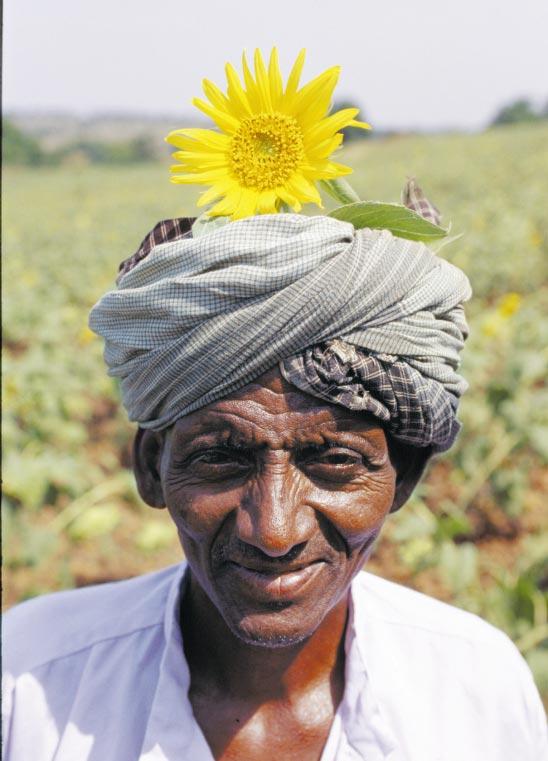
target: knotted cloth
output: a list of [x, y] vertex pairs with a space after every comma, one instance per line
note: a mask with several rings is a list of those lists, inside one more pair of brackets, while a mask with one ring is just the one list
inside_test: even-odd
[[467, 384], [458, 373], [459, 355], [468, 332], [462, 304], [472, 294], [466, 276], [457, 268], [432, 253], [425, 245], [395, 237], [387, 231], [365, 229], [356, 231], [351, 224], [326, 217], [280, 214], [257, 216], [236, 221], [198, 238], [184, 237], [154, 246], [149, 254], [120, 276], [117, 289], [105, 294], [90, 312], [90, 328], [105, 338], [105, 358], [110, 375], [120, 378], [123, 401], [130, 418], [144, 428], [162, 429], [187, 414], [237, 390], [277, 364], [288, 381], [311, 394], [379, 417], [394, 435], [417, 445], [446, 450], [459, 430], [455, 415], [458, 399]]

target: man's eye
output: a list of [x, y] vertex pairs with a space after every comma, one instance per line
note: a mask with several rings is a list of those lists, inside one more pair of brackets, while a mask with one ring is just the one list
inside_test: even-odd
[[218, 448], [196, 453], [189, 458], [190, 463], [198, 466], [202, 465], [219, 466], [233, 466], [237, 468], [245, 467], [249, 467], [249, 460], [240, 452], [226, 448]]
[[307, 465], [312, 466], [318, 465], [321, 466], [355, 466], [364, 464], [362, 455], [357, 452], [342, 448], [329, 448], [327, 449], [314, 449], [303, 452], [303, 459]]
[[331, 465], [353, 465], [362, 464], [363, 460], [362, 456], [357, 453], [354, 453], [343, 450], [328, 450], [317, 460], [321, 463], [325, 463]]

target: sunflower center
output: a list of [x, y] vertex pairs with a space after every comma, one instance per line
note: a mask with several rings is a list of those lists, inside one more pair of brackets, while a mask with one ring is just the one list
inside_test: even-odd
[[304, 149], [302, 133], [297, 121], [292, 117], [279, 113], [264, 113], [252, 116], [242, 121], [238, 130], [232, 138], [230, 152], [231, 168], [242, 186], [259, 190], [272, 189], [284, 183], [293, 173], [304, 156]]

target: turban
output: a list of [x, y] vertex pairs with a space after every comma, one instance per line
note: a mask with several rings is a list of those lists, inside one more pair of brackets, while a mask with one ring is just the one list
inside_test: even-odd
[[196, 238], [177, 233], [177, 226], [151, 233], [144, 249], [122, 266], [117, 288], [104, 295], [90, 312], [90, 328], [105, 338], [104, 356], [111, 375], [120, 379], [123, 401], [130, 418], [144, 428], [163, 429], [185, 415], [243, 387], [277, 364], [287, 381], [302, 390], [336, 404], [377, 416], [395, 436], [419, 446], [447, 449], [457, 434], [456, 407], [466, 383], [457, 372], [460, 352], [468, 332], [462, 305], [471, 293], [467, 278], [459, 269], [435, 255], [424, 244], [397, 238], [386, 230], [356, 229], [350, 224], [323, 216], [309, 217], [293, 214], [249, 216]]

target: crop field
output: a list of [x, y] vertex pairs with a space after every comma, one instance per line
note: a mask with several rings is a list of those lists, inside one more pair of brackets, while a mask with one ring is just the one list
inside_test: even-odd
[[[434, 461], [418, 491], [400, 513], [390, 517], [369, 566], [370, 570], [479, 614], [507, 632], [530, 663], [543, 696], [548, 696], [548, 541], [546, 504], [548, 488], [548, 394], [545, 386], [548, 339], [548, 214], [548, 126], [540, 125], [496, 129], [479, 135], [410, 136], [350, 143], [343, 159], [357, 169], [351, 181], [362, 198], [397, 202], [406, 176], [414, 175], [460, 237], [439, 254], [466, 270], [475, 292], [467, 310], [471, 329], [462, 369], [470, 384], [459, 411], [464, 427], [454, 451]], [[119, 262], [131, 254], [158, 220], [192, 213], [196, 192], [169, 185], [167, 163], [121, 167], [88, 166], [77, 161], [58, 168], [5, 168], [3, 199], [4, 351], [3, 380], [4, 492], [3, 503], [4, 607], [45, 592], [136, 575], [180, 560], [181, 552], [166, 512], [145, 507], [137, 496], [130, 469], [131, 427], [119, 405], [117, 387], [104, 370], [101, 341], [87, 329], [87, 312], [100, 295], [113, 284]]]

